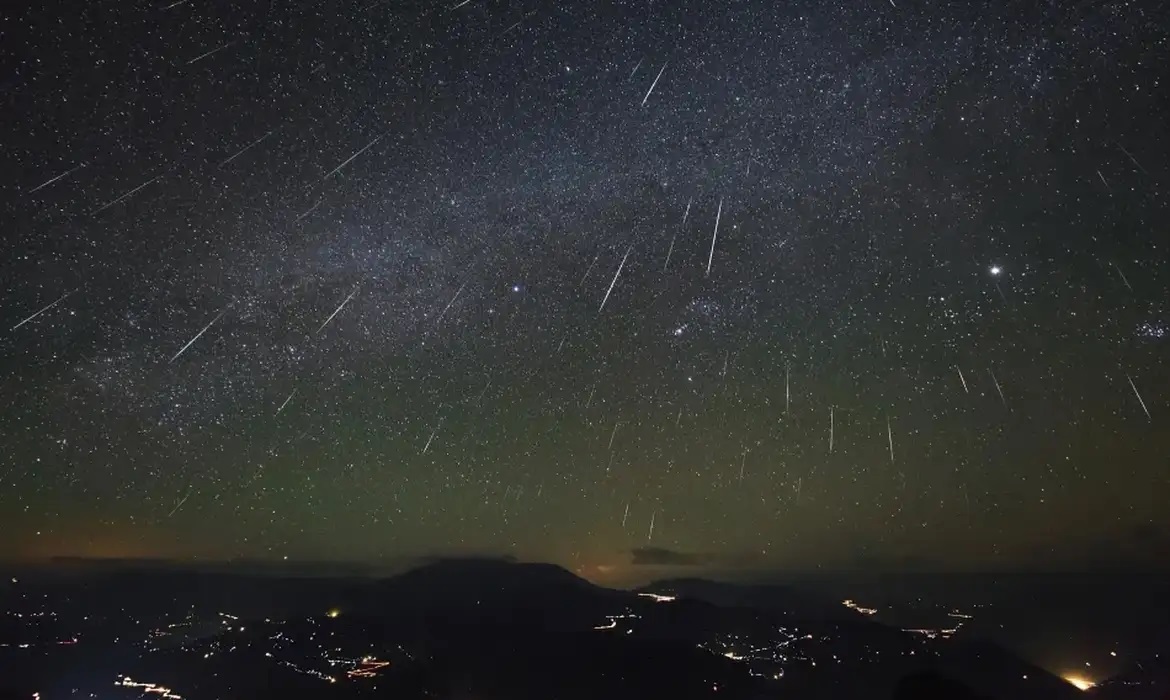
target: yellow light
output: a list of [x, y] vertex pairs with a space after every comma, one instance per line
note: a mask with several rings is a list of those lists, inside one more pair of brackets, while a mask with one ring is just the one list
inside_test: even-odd
[[327, 616], [330, 618], [337, 618], [340, 614], [340, 610], [335, 608], [328, 611]]
[[1072, 675], [1063, 677], [1066, 681], [1078, 689], [1083, 691], [1087, 691], [1095, 686], [1094, 682], [1082, 676]]

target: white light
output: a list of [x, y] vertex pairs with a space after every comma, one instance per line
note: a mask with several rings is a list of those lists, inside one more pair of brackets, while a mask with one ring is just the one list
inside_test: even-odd
[[670, 602], [676, 600], [676, 596], [668, 595], [661, 595], [653, 593], [639, 593], [638, 596], [648, 598], [656, 602]]
[[999, 265], [994, 265], [990, 267], [989, 271], [991, 275], [996, 276], [1000, 275], [1002, 273], [1002, 269]]

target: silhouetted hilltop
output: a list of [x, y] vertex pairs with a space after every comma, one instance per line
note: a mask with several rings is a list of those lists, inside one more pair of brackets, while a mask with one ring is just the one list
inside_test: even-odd
[[402, 589], [432, 592], [437, 590], [450, 595], [485, 594], [492, 592], [510, 592], [516, 594], [535, 591], [551, 593], [571, 591], [596, 593], [604, 590], [556, 565], [543, 563], [521, 563], [506, 559], [474, 558], [445, 558], [428, 563], [386, 580], [388, 584]]
[[[554, 625], [567, 629], [589, 628], [603, 618], [604, 614], [638, 600], [633, 594], [598, 587], [555, 565], [510, 562], [506, 560], [471, 559], [446, 559], [427, 564], [392, 578], [380, 581], [361, 609], [378, 614], [428, 615], [431, 626], [472, 628], [481, 625], [509, 624], [528, 625]], [[463, 634], [473, 634], [474, 630], [467, 628]]]

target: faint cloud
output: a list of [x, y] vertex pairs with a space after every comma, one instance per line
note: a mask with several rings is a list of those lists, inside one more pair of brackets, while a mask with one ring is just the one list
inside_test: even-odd
[[663, 548], [644, 547], [632, 549], [632, 564], [636, 566], [698, 566], [709, 562], [709, 557], [701, 554], [675, 551]]
[[724, 554], [685, 552], [655, 547], [643, 547], [631, 549], [631, 565], [636, 566], [659, 566], [692, 567], [717, 565], [730, 566], [747, 566], [762, 560], [759, 555], [752, 553], [742, 553]]

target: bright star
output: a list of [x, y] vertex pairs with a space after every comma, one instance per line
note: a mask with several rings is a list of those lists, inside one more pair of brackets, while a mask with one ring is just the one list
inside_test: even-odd
[[1000, 275], [1002, 273], [1002, 269], [999, 265], [994, 265], [990, 267], [989, 271], [991, 275], [996, 276]]

